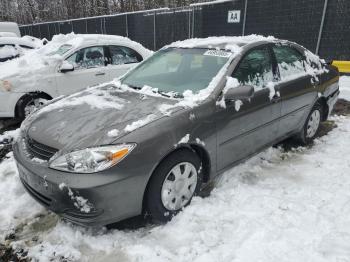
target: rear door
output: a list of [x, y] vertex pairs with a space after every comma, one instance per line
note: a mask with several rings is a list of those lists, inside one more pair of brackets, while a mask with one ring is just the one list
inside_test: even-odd
[[218, 146], [217, 151], [218, 152], [217, 167], [218, 171], [222, 170], [236, 162], [241, 160], [253, 154], [273, 142], [276, 137], [278, 129], [278, 123], [281, 111], [281, 104], [279, 99], [272, 98], [274, 95], [273, 84], [276, 77], [274, 65], [269, 46], [265, 45], [254, 49], [250, 51], [243, 57], [231, 76], [238, 80], [241, 85], [254, 85], [255, 93], [251, 99], [244, 101], [236, 101], [226, 105], [226, 109], [218, 106], [217, 113]]
[[308, 74], [306, 68], [307, 62], [305, 56], [297, 49], [291, 45], [283, 44], [277, 44], [272, 47], [277, 63], [280, 78], [279, 83], [276, 87], [282, 100], [281, 118], [278, 136], [282, 137], [292, 133], [299, 129], [303, 123], [304, 119], [317, 95], [317, 88], [318, 83], [317, 79]]
[[66, 60], [74, 66], [74, 71], [63, 73], [59, 71], [56, 75], [57, 91], [59, 95], [64, 95], [73, 93], [81, 90], [89, 86], [91, 86], [105, 82], [109, 79], [106, 70], [107, 60], [105, 56], [105, 50], [104, 46], [95, 46], [81, 49], [76, 52], [67, 58]]
[[106, 70], [106, 72], [108, 76], [111, 80], [119, 77], [126, 73], [128, 70], [135, 66], [144, 59], [142, 57], [139, 53], [129, 47], [112, 45], [108, 47], [108, 64]]

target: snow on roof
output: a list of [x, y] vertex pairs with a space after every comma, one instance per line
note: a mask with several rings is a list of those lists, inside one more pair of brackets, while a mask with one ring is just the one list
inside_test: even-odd
[[[76, 34], [72, 32], [68, 34], [60, 34], [53, 36], [52, 40], [44, 47], [42, 49], [40, 53], [44, 54], [48, 54], [54, 51], [63, 44], [67, 44], [71, 45], [75, 48], [83, 44], [90, 44], [88, 43], [95, 44], [116, 44], [116, 42], [121, 43], [128, 44], [136, 48], [143, 50], [148, 50], [144, 46], [134, 41], [133, 41], [126, 37], [114, 35], [92, 34]], [[147, 51], [151, 52], [150, 50]]]
[[33, 47], [34, 49], [35, 45], [31, 42], [26, 40], [18, 37], [0, 37], [0, 45], [23, 45], [31, 47]]
[[240, 47], [247, 44], [260, 41], [273, 41], [278, 40], [272, 36], [265, 37], [261, 35], [251, 34], [253, 35], [241, 36], [221, 36], [217, 37], [199, 38], [194, 38], [181, 41], [177, 41], [165, 47], [166, 48], [170, 47], [187, 48], [202, 47], [211, 48], [230, 49], [232, 52], [236, 50], [231, 50], [233, 46]]

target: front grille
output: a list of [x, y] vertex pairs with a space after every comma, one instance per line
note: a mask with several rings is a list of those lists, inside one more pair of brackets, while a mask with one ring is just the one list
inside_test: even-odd
[[32, 197], [45, 206], [50, 206], [52, 200], [49, 198], [43, 195], [34, 189], [27, 183], [21, 178], [21, 181], [27, 191]]
[[30, 154], [34, 157], [44, 160], [48, 161], [58, 150], [54, 148], [44, 145], [28, 137], [27, 140], [27, 148]]

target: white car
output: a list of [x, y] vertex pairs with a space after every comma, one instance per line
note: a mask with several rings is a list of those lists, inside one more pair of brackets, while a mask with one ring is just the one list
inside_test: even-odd
[[112, 80], [124, 74], [131, 68], [151, 55], [152, 52], [141, 45], [127, 38], [119, 36], [103, 35], [78, 35], [72, 33], [65, 35], [57, 35], [47, 45], [40, 49], [32, 52], [17, 59], [9, 61], [0, 65], [0, 118], [17, 118], [22, 119], [46, 101], [59, 96], [74, 93], [90, 86]]
[[11, 22], [0, 22], [0, 35], [3, 34], [3, 36], [12, 36], [21, 37], [20, 31], [17, 23]]
[[1, 33], [0, 31], [0, 63], [16, 58], [23, 55], [27, 53], [27, 52], [40, 47], [37, 42], [30, 41], [26, 38], [20, 38], [16, 36], [1, 36], [4, 35], [8, 35], [13, 33]]

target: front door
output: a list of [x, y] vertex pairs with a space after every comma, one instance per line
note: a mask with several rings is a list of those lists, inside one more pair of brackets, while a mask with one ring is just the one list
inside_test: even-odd
[[69, 57], [66, 60], [74, 66], [74, 71], [63, 73], [59, 71], [56, 75], [57, 91], [58, 95], [65, 95], [73, 93], [94, 85], [95, 85], [108, 81], [108, 76], [106, 72], [106, 67], [107, 61], [104, 54], [104, 46], [93, 46], [95, 47], [90, 47], [79, 50]]
[[235, 78], [243, 85], [253, 85], [255, 90], [254, 96], [250, 100], [242, 101], [235, 101], [230, 104], [226, 104], [226, 109], [218, 106], [217, 113], [217, 145], [218, 149], [217, 166], [218, 171], [222, 170], [236, 162], [241, 160], [253, 154], [267, 145], [276, 139], [281, 108], [280, 100], [274, 94], [273, 85], [275, 77], [273, 63], [270, 48], [266, 45], [249, 51], [242, 59], [231, 76]]

